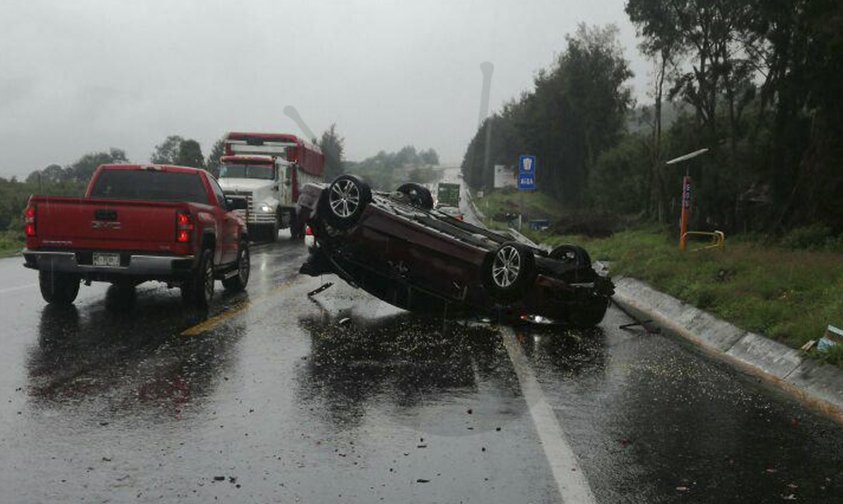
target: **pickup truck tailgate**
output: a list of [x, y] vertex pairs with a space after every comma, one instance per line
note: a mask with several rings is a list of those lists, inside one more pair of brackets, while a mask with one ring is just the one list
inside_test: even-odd
[[36, 223], [36, 235], [42, 246], [57, 246], [78, 248], [131, 250], [138, 251], [172, 251], [176, 230], [176, 211], [188, 208], [186, 204], [176, 203], [140, 202], [93, 199], [51, 198], [34, 198], [33, 203], [37, 204]]

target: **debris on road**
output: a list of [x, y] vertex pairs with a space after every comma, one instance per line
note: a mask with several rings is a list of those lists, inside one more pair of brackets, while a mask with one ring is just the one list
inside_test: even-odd
[[333, 282], [328, 282], [315, 289], [307, 294], [308, 297], [312, 297], [326, 290], [332, 286], [333, 286]]

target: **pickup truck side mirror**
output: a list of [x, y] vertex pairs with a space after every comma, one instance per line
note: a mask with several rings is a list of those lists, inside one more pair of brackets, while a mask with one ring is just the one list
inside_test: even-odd
[[236, 197], [237, 198], [226, 197], [226, 204], [229, 210], [247, 210], [248, 206], [246, 198], [242, 198]]
[[275, 184], [274, 186], [273, 184], [273, 190], [277, 191], [278, 189], [279, 191], [279, 184]]

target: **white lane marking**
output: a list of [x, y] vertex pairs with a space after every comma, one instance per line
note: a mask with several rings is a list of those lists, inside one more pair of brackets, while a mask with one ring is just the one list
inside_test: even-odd
[[35, 287], [39, 284], [37, 283], [33, 283], [24, 285], [21, 286], [11, 287], [3, 289], [0, 289], [0, 295], [7, 293], [31, 288]]
[[566, 441], [564, 433], [537, 380], [516, 338], [514, 331], [507, 327], [502, 327], [501, 332], [504, 344], [514, 367], [522, 392], [530, 408], [530, 413], [544, 451], [563, 501], [567, 503], [597, 503], [594, 495], [573, 451]]

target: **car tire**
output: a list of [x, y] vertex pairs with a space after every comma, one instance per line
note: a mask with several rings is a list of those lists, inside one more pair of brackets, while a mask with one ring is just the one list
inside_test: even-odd
[[398, 187], [397, 191], [408, 196], [412, 206], [425, 210], [431, 210], [434, 205], [433, 197], [427, 188], [417, 183], [406, 183]]
[[249, 246], [247, 240], [240, 243], [240, 250], [238, 254], [237, 265], [237, 275], [223, 280], [222, 282], [224, 289], [235, 292], [244, 290], [247, 286], [250, 274], [250, 255]]
[[565, 262], [576, 259], [579, 266], [586, 267], [591, 266], [592, 261], [586, 250], [581, 247], [574, 245], [560, 245], [552, 250], [548, 258]]
[[495, 250], [489, 254], [483, 264], [482, 277], [483, 283], [494, 297], [501, 299], [509, 299], [521, 295], [534, 280], [536, 271], [534, 254], [530, 248], [518, 242], [510, 241], [502, 244]]
[[43, 298], [47, 303], [59, 305], [69, 305], [73, 303], [77, 297], [80, 287], [80, 278], [73, 274], [61, 272], [39, 271], [39, 284], [41, 293]]
[[332, 227], [342, 230], [348, 229], [356, 224], [365, 208], [372, 198], [370, 187], [361, 179], [353, 175], [342, 175], [333, 180], [320, 200], [320, 213]]
[[607, 311], [609, 304], [609, 298], [603, 297], [596, 297], [586, 306], [578, 307], [572, 310], [568, 317], [568, 321], [571, 326], [578, 329], [589, 329], [594, 327], [601, 323]]
[[192, 277], [182, 288], [182, 296], [184, 300], [188, 301], [196, 307], [203, 310], [208, 308], [213, 297], [215, 280], [213, 260], [213, 252], [209, 249], [204, 249], [200, 258], [199, 263], [193, 273]]

